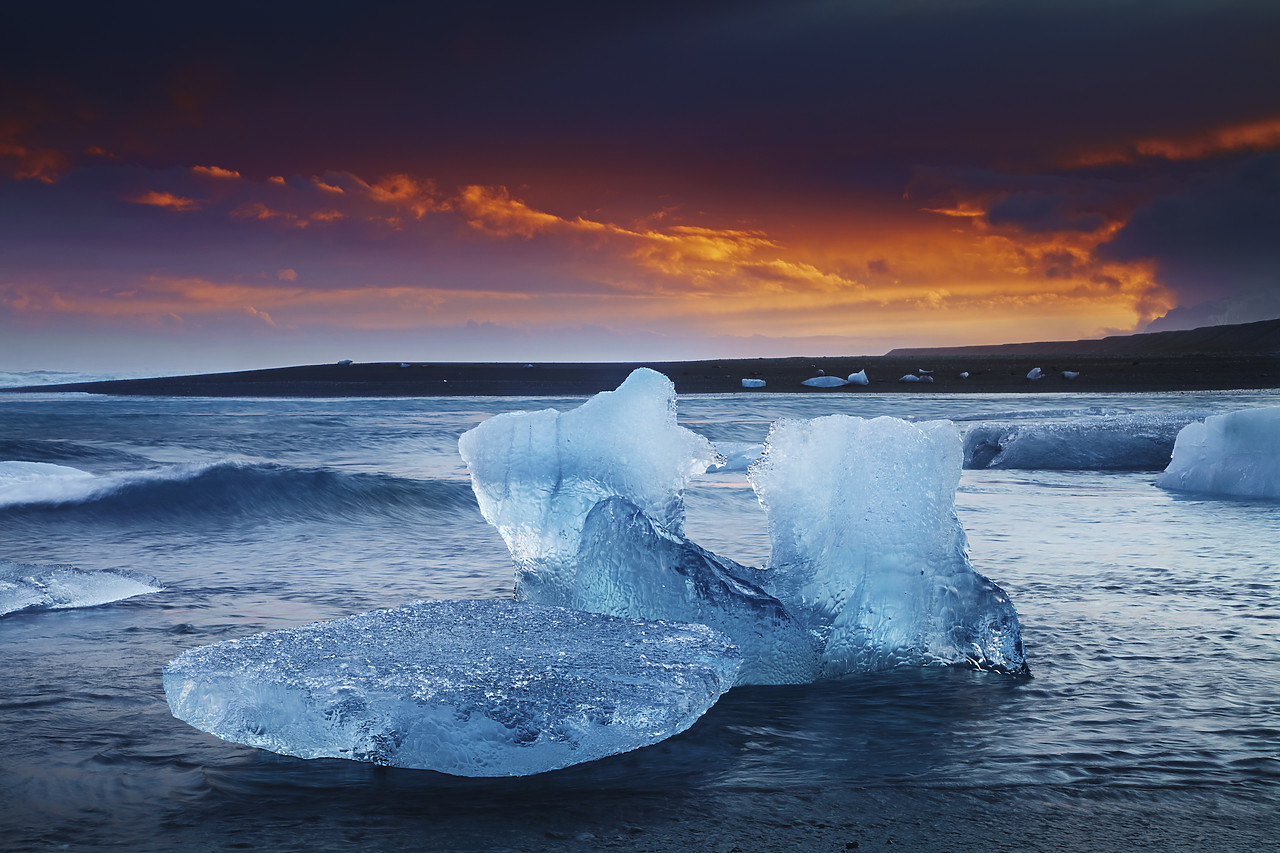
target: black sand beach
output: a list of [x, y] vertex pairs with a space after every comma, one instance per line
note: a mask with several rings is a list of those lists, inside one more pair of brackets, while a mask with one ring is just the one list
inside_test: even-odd
[[[235, 372], [0, 389], [4, 391], [68, 391], [118, 395], [274, 397], [529, 396], [588, 395], [615, 388], [637, 367], [651, 367], [673, 379], [678, 394], [729, 393], [1015, 393], [1061, 391], [1108, 392], [1252, 389], [1280, 387], [1280, 319], [1256, 323], [1090, 340], [929, 349], [899, 349], [880, 356], [810, 357], [607, 363], [486, 363], [430, 362], [321, 364]], [[811, 389], [801, 382], [821, 374], [842, 377], [865, 369], [870, 384]], [[743, 389], [742, 379], [765, 379], [765, 388]], [[907, 374], [930, 376], [932, 381], [902, 382]], [[1034, 368], [1039, 368], [1044, 378], [1027, 379]]]

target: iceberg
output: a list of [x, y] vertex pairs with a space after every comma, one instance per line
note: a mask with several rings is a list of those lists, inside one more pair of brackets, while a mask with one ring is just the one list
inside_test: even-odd
[[854, 384], [864, 386], [870, 384], [865, 369], [848, 375], [847, 380], [848, 384]]
[[1087, 418], [1062, 422], [1023, 423], [991, 422], [971, 427], [964, 436], [964, 467], [970, 469], [1119, 470], [1161, 470], [1168, 464], [1179, 430], [1206, 414], [1193, 412], [1163, 415], [1134, 415]]
[[616, 496], [631, 502], [672, 533], [683, 535], [683, 490], [688, 481], [722, 460], [708, 439], [677, 425], [674, 383], [655, 370], [636, 369], [615, 391], [598, 394], [576, 409], [562, 413], [554, 409], [500, 414], [487, 420], [462, 435], [458, 444], [483, 516], [499, 530], [516, 564], [516, 597], [545, 604], [564, 604], [563, 593], [572, 583], [582, 527], [589, 512], [599, 501]]
[[1041, 368], [1035, 367], [1028, 372], [1026, 376], [1026, 380], [1038, 380], [1045, 377]]
[[1206, 417], [1202, 423], [1189, 423], [1178, 433], [1168, 468], [1155, 480], [1158, 486], [1172, 490], [1272, 499], [1280, 498], [1280, 407], [1269, 407]]
[[743, 378], [741, 381], [741, 387], [746, 388], [761, 388], [766, 387], [766, 380], [761, 379]]
[[28, 564], [0, 561], [0, 616], [21, 611], [52, 610], [93, 607], [163, 590], [156, 578], [141, 574], [119, 570], [83, 570], [70, 565], [52, 565]]
[[923, 381], [921, 377], [914, 374], [906, 374], [897, 381], [902, 382], [918, 382]]
[[839, 414], [811, 420], [780, 419], [772, 428], [763, 458], [750, 467], [748, 476], [768, 516], [772, 555], [766, 588], [806, 625], [820, 651], [820, 676], [826, 678], [905, 665], [967, 664], [982, 669], [1014, 674], [1027, 671], [1017, 614], [1004, 591], [974, 570], [968, 558], [966, 537], [953, 508], [961, 470], [962, 446], [954, 425], [947, 421], [916, 424], [884, 417], [868, 420]]
[[801, 384], [809, 387], [826, 388], [840, 387], [847, 384], [846, 380], [833, 376], [820, 375], [809, 379], [803, 380]]
[[172, 715], [219, 738], [301, 758], [340, 758], [468, 776], [518, 776], [552, 770], [643, 747], [687, 729], [733, 684], [741, 661], [736, 648], [726, 637], [705, 626], [627, 619], [503, 600], [429, 601], [193, 648], [170, 661], [162, 676]]

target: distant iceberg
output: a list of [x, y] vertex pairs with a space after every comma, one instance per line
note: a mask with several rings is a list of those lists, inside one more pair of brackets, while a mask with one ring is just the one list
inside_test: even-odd
[[968, 469], [1125, 470], [1161, 470], [1168, 464], [1179, 429], [1206, 414], [1191, 412], [1165, 415], [1149, 414], [1083, 418], [1060, 422], [991, 422], [973, 426], [964, 435], [964, 467]]
[[93, 607], [163, 590], [156, 578], [142, 574], [117, 570], [84, 570], [68, 565], [25, 564], [0, 561], [0, 616], [20, 611], [53, 610]]
[[735, 646], [721, 634], [705, 626], [627, 619], [503, 600], [429, 601], [193, 648], [175, 658], [163, 669], [164, 690], [173, 716], [223, 739], [302, 758], [341, 758], [469, 776], [513, 776], [544, 772], [646, 746], [689, 728], [733, 683], [741, 661]]
[[1157, 479], [1157, 485], [1173, 490], [1273, 499], [1280, 498], [1280, 407], [1247, 410], [1207, 417], [1202, 423], [1190, 423], [1178, 433], [1171, 460], [1167, 468]]
[[847, 378], [847, 383], [863, 386], [869, 385], [869, 379], [866, 373], [865, 369], [864, 369], [857, 372], [849, 374]]
[[846, 380], [833, 376], [820, 375], [809, 379], [803, 380], [801, 384], [809, 387], [828, 388], [840, 387], [848, 384]]

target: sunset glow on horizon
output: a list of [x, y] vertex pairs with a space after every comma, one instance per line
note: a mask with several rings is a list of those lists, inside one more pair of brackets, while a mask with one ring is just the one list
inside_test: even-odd
[[[506, 7], [444, 14], [428, 28], [420, 12], [350, 9], [341, 21], [319, 22], [283, 6], [238, 30], [233, 16], [200, 28], [138, 16], [76, 22], [80, 36], [42, 44], [40, 11], [22, 11], [24, 36], [0, 60], [0, 369], [216, 370], [333, 360], [625, 360], [882, 353], [890, 348], [1080, 338], [1280, 316], [1280, 57], [1280, 9], [1265, 3], [1190, 4], [1175, 14], [1133, 5], [910, 4], [731, 4], [694, 14], [675, 5], [612, 13]], [[1210, 60], [1188, 65], [1177, 49], [1190, 41]]]

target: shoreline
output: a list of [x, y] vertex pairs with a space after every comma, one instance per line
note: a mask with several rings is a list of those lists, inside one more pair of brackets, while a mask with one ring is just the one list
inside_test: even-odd
[[[847, 357], [729, 359], [694, 361], [603, 363], [475, 363], [429, 362], [306, 365], [235, 372], [0, 388], [0, 393], [49, 393], [72, 392], [127, 396], [282, 397], [567, 396], [583, 396], [614, 389], [637, 367], [651, 367], [672, 379], [678, 394], [861, 393], [918, 393], [923, 394], [1252, 390], [1280, 387], [1280, 353], [1223, 353], [1123, 355], [1022, 354], [933, 354], [923, 351], [906, 355]], [[821, 373], [842, 378], [865, 369], [870, 384], [811, 389], [801, 383]], [[934, 381], [902, 382], [900, 377], [922, 371]], [[765, 379], [765, 388], [742, 388], [743, 379]], [[1030, 381], [1026, 375], [1038, 366], [1044, 377]], [[1064, 370], [1080, 374], [1072, 380], [1063, 377]]]

